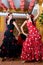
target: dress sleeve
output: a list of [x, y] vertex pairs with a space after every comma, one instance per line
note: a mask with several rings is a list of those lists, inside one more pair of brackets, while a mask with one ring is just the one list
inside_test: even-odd
[[15, 23], [15, 19], [11, 19], [10, 22], [11, 25], [14, 21]]

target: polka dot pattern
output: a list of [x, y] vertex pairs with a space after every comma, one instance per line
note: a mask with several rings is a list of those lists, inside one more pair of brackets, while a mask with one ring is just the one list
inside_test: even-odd
[[[37, 29], [31, 22], [27, 22], [27, 26], [28, 30], [29, 33], [27, 34], [29, 34], [26, 39], [24, 43], [23, 44], [22, 52], [24, 53], [21, 53], [21, 59], [24, 60], [30, 60], [28, 61], [37, 60], [35, 61], [43, 60], [43, 52], [42, 54], [43, 50], [43, 45], [41, 39], [41, 35], [40, 35], [38, 30]], [[40, 58], [41, 58], [41, 59], [40, 60]]]

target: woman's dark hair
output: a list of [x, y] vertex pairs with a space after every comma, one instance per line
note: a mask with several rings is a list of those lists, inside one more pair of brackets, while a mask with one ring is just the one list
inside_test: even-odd
[[34, 18], [32, 14], [31, 17], [32, 23], [35, 27], [35, 23], [33, 19]]
[[34, 20], [33, 19], [34, 17], [31, 13], [30, 11], [28, 14], [31, 15], [32, 24], [35, 26]]
[[6, 17], [6, 25], [7, 23], [8, 17], [7, 19]]

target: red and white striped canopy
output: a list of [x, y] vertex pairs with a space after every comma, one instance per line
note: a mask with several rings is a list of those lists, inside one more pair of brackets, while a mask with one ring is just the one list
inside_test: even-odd
[[[20, 4], [20, 9], [21, 11], [24, 11], [24, 7], [27, 4], [26, 1], [28, 1], [28, 0], [18, 0], [18, 1], [20, 1], [20, 3], [18, 2]], [[16, 10], [16, 6], [15, 5], [16, 3], [14, 3], [15, 2], [15, 0], [7, 0], [8, 4], [10, 5], [10, 8], [12, 8], [13, 10]], [[2, 0], [0, 0], [0, 7], [3, 8], [3, 10], [7, 10], [9, 8], [5, 5], [5, 3], [2, 2]], [[34, 6], [35, 0], [31, 0], [31, 1], [28, 7], [28, 9], [31, 9]], [[4, 0], [3, 0], [4, 1]], [[17, 0], [16, 0], [17, 1]]]

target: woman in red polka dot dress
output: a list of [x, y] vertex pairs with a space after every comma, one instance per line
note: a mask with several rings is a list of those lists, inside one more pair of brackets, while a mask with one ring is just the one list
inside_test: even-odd
[[[39, 32], [34, 24], [33, 17], [32, 19], [31, 15], [27, 14], [27, 20], [22, 24], [21, 29], [23, 34], [25, 34], [27, 37], [23, 44], [23, 46], [21, 56], [21, 60], [28, 61], [32, 61], [37, 60], [35, 61], [43, 60], [43, 45], [41, 39], [41, 34], [40, 36]], [[23, 28], [23, 27], [26, 23], [27, 25], [28, 31], [28, 35], [25, 33], [24, 33]]]

